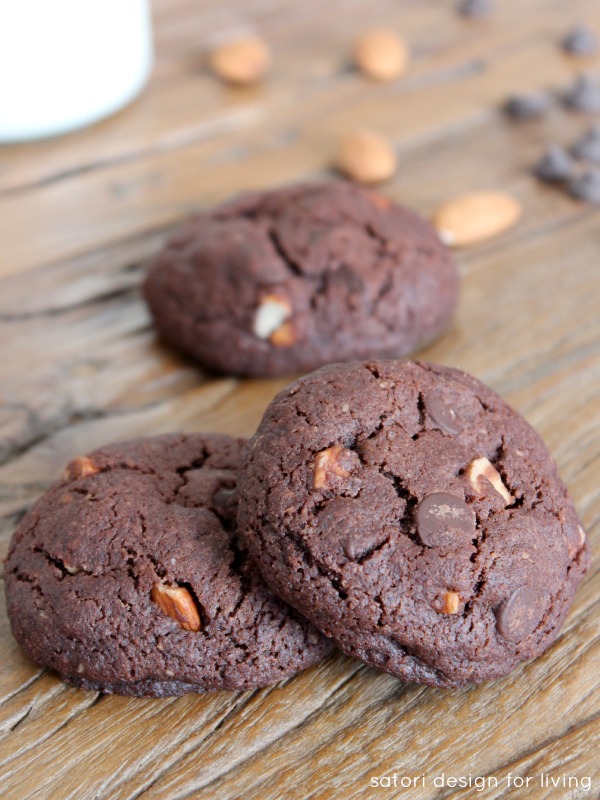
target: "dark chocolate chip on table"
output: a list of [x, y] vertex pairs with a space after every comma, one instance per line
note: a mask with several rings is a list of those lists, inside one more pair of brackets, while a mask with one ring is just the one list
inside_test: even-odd
[[517, 94], [509, 97], [504, 106], [504, 110], [509, 117], [516, 121], [525, 121], [541, 117], [548, 110], [550, 103], [550, 99], [547, 93], [543, 92], [535, 92], [526, 94]]
[[596, 167], [592, 167], [570, 181], [569, 186], [570, 193], [578, 199], [595, 204], [600, 204], [600, 169]]
[[460, 0], [457, 6], [457, 12], [461, 15], [467, 17], [478, 17], [480, 18], [488, 16], [492, 10], [492, 5], [491, 0]]
[[534, 173], [540, 180], [550, 183], [558, 183], [569, 179], [573, 172], [573, 160], [567, 151], [563, 148], [556, 144], [550, 144], [543, 156], [534, 168]]
[[589, 76], [584, 74], [578, 76], [573, 84], [564, 95], [563, 100], [567, 107], [576, 110], [587, 112], [594, 112], [600, 110], [600, 84]]
[[596, 34], [587, 26], [583, 24], [579, 24], [572, 28], [562, 40], [561, 45], [564, 51], [570, 55], [581, 56], [590, 56], [595, 54], [598, 50], [598, 40]]
[[418, 505], [416, 513], [417, 532], [422, 543], [431, 547], [458, 541], [472, 541], [476, 525], [476, 520], [474, 510], [466, 504], [464, 500], [446, 492], [436, 492], [427, 495]]
[[573, 155], [580, 159], [600, 163], [600, 124], [594, 124], [582, 138], [573, 145], [572, 150]]

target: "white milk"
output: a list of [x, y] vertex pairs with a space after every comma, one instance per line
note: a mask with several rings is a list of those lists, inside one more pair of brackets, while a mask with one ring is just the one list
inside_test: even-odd
[[51, 136], [87, 125], [116, 111], [136, 96], [146, 81], [152, 64], [152, 42], [149, 0], [0, 0], [0, 143]]

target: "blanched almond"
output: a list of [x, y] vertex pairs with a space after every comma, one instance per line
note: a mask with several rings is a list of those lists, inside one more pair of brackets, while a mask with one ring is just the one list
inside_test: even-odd
[[446, 202], [434, 213], [433, 224], [443, 242], [450, 246], [457, 247], [466, 246], [487, 240], [509, 229], [518, 221], [522, 213], [522, 207], [518, 201], [507, 193], [490, 191], [488, 192], [475, 192], [460, 195]]

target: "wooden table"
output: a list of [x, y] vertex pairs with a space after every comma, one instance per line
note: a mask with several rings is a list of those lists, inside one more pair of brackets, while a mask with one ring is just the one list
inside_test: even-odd
[[[528, 171], [549, 139], [568, 143], [584, 132], [590, 120], [555, 107], [544, 120], [519, 126], [507, 122], [497, 108], [510, 91], [567, 85], [581, 65], [562, 54], [555, 43], [573, 22], [587, 19], [600, 31], [598, 0], [498, 0], [496, 14], [486, 22], [465, 21], [454, 13], [452, 0], [351, 0], [327, 2], [156, 0], [157, 66], [148, 90], [129, 109], [88, 130], [44, 143], [0, 148], [0, 505], [0, 555], [4, 556], [15, 523], [70, 459], [110, 440], [179, 429], [251, 435], [268, 401], [287, 381], [212, 379], [157, 341], [138, 291], [147, 259], [171, 227], [196, 207], [209, 205], [239, 190], [325, 176], [339, 135], [367, 124], [394, 138], [401, 162], [397, 177], [386, 188], [391, 195], [427, 213], [458, 190], [500, 187], [520, 198], [525, 211], [522, 222], [509, 234], [459, 254], [463, 280], [462, 300], [451, 331], [422, 356], [474, 372], [520, 410], [544, 437], [555, 456], [596, 548], [600, 542], [600, 211], [537, 184]], [[4, 610], [0, 614], [0, 797], [10, 799], [257, 798], [587, 798], [600, 796], [599, 576], [597, 562], [578, 594], [559, 642], [541, 658], [493, 684], [446, 692], [402, 683], [339, 655], [280, 686], [248, 693], [219, 693], [158, 701], [128, 699], [75, 690], [25, 659], [12, 639]], [[263, 88], [226, 89], [205, 72], [203, 53], [217, 35], [253, 25], [273, 44], [276, 68]], [[357, 34], [374, 23], [388, 23], [406, 34], [415, 56], [408, 76], [390, 85], [370, 85], [349, 68], [348, 52]], [[540, 787], [539, 773], [595, 780], [592, 790]], [[442, 776], [496, 777], [484, 791], [435, 786]], [[398, 788], [370, 788], [371, 778], [397, 773]], [[508, 774], [532, 778], [528, 789], [506, 785]], [[422, 777], [411, 790], [400, 787], [400, 779]]]

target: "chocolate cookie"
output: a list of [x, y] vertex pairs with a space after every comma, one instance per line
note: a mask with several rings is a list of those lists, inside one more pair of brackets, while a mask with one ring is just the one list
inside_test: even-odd
[[488, 387], [461, 371], [416, 362], [382, 361], [329, 366], [297, 381], [273, 399], [249, 448], [240, 477], [239, 526], [272, 591], [294, 606], [347, 653], [403, 679], [449, 688], [507, 674], [519, 662], [539, 655], [555, 640], [576, 588], [588, 566], [589, 552], [585, 535], [552, 459], [538, 434]]
[[44, 495], [22, 521], [13, 538], [5, 567], [7, 606], [14, 636], [33, 661], [56, 670], [67, 681], [85, 688], [131, 695], [162, 696], [217, 689], [248, 689], [272, 683], [318, 662], [332, 646], [295, 612], [269, 593], [236, 533], [236, 478], [244, 443], [218, 434], [160, 436], [110, 445], [70, 464], [61, 480]]
[[197, 359], [206, 368], [220, 372], [261, 376], [285, 374], [312, 369], [325, 363], [376, 356], [395, 357], [414, 351], [438, 336], [448, 324], [457, 301], [458, 279], [456, 264], [431, 227], [411, 211], [365, 189], [339, 182], [320, 185], [298, 186], [242, 196], [210, 212], [201, 213], [177, 230], [153, 262], [143, 290], [162, 337]]

